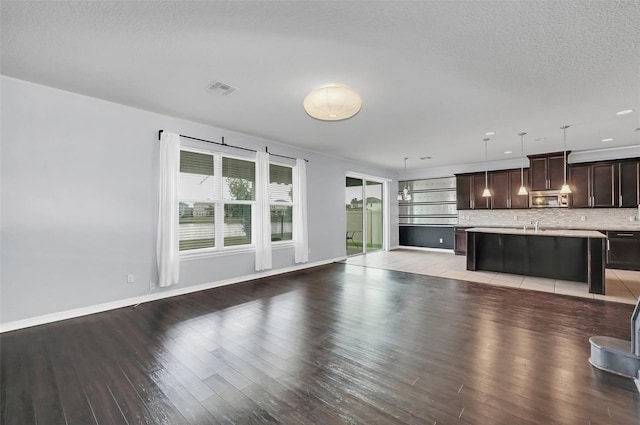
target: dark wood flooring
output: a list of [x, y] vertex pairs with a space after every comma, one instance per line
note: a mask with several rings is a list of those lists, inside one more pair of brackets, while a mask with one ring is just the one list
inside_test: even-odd
[[590, 335], [604, 335], [628, 339], [632, 306], [620, 304], [342, 264], [331, 265], [206, 291], [13, 332], [1, 335], [0, 422], [5, 425], [46, 424], [419, 424], [640, 424], [640, 399], [632, 382], [597, 372], [588, 364]]

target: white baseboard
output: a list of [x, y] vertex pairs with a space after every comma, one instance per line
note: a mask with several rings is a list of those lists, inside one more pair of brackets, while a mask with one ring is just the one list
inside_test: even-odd
[[397, 248], [402, 249], [412, 250], [427, 251], [437, 252], [450, 253], [454, 253], [454, 250], [452, 249], [431, 248], [425, 247], [405, 246], [404, 246], [400, 246]]
[[228, 285], [290, 272], [319, 266], [329, 264], [335, 262], [342, 261], [347, 257], [341, 257], [312, 263], [307, 263], [275, 270], [270, 270], [213, 282], [185, 287], [179, 287], [154, 293], [152, 292], [146, 295], [109, 302], [85, 307], [53, 313], [15, 321], [0, 324], [0, 333], [6, 332], [88, 315], [139, 304], [219, 287]]

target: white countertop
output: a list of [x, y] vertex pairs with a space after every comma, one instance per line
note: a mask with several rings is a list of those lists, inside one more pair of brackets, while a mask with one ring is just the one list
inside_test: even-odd
[[521, 228], [482, 227], [475, 227], [464, 230], [467, 232], [489, 233], [502, 234], [523, 235], [546, 236], [574, 237], [585, 238], [601, 238], [605, 239], [606, 235], [602, 234], [601, 232], [589, 230], [574, 230], [552, 229], [541, 229], [537, 232], [533, 229], [528, 228], [525, 230]]

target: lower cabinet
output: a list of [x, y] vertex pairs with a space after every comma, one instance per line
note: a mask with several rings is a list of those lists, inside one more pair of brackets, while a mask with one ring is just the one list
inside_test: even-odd
[[640, 271], [640, 232], [630, 231], [607, 231], [607, 247], [606, 266], [610, 268], [632, 270]]
[[454, 251], [455, 255], [466, 255], [467, 239], [467, 234], [466, 229], [469, 227], [456, 227], [454, 230]]

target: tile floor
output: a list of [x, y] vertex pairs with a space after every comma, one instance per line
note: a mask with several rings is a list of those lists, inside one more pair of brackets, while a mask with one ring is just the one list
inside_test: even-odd
[[390, 251], [377, 251], [362, 255], [347, 258], [346, 263], [356, 265], [450, 278], [502, 286], [556, 293], [580, 297], [600, 299], [630, 304], [635, 304], [640, 294], [640, 272], [614, 269], [606, 269], [605, 295], [589, 294], [585, 283], [482, 271], [466, 271], [466, 256], [457, 256], [449, 252], [418, 250], [401, 248]]

